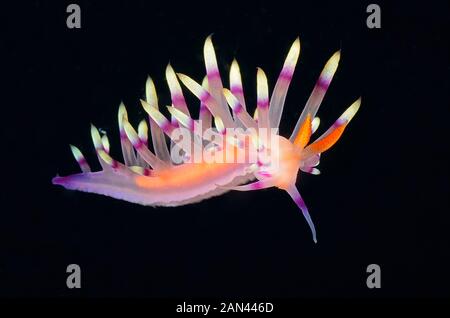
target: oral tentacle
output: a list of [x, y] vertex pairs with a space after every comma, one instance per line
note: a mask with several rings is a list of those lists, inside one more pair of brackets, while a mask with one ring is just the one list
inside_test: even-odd
[[298, 190], [295, 185], [293, 185], [286, 190], [300, 209], [310, 228], [312, 235], [313, 240], [316, 244], [317, 243], [317, 239], [316, 230], [313, 222], [306, 205]]

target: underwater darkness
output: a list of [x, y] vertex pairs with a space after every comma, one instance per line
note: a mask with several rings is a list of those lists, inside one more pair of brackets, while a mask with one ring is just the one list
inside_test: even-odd
[[[270, 300], [285, 298], [369, 299], [449, 297], [449, 210], [448, 127], [449, 113], [449, 2], [379, 4], [381, 8], [381, 29], [368, 29], [366, 8], [372, 1], [353, 3], [312, 1], [290, 4], [279, 1], [247, 2], [174, 3], [166, 1], [105, 2], [83, 1], [29, 1], [2, 9], [1, 52], [5, 64], [1, 124], [3, 174], [0, 220], [0, 296], [8, 298], [25, 297], [156, 297], [238, 299], [259, 298]], [[292, 41], [300, 35], [301, 53], [288, 94], [280, 127], [281, 135], [289, 136], [327, 59], [341, 48], [341, 62], [318, 113], [321, 120], [320, 133], [327, 129], [355, 99], [362, 95], [362, 106], [337, 144], [322, 156], [319, 176], [300, 174], [298, 185], [317, 228], [318, 243], [314, 245], [307, 223], [287, 193], [277, 189], [230, 193], [195, 204], [174, 208], [146, 207], [98, 195], [66, 190], [51, 184], [51, 177], [80, 172], [68, 144], [78, 145], [93, 168], [99, 168], [88, 130], [91, 122], [108, 133], [114, 158], [121, 158], [116, 110], [123, 99], [133, 125], [146, 116], [140, 104], [148, 74], [154, 79], [161, 107], [171, 101], [164, 75], [167, 64], [199, 81], [204, 75], [203, 42], [211, 32], [224, 85], [228, 87], [228, 70], [234, 56], [239, 61], [249, 108], [253, 109], [256, 98], [256, 66], [265, 69], [272, 90]], [[66, 28], [66, 6], [73, 2], [81, 5], [81, 29]], [[75, 263], [81, 266], [82, 289], [66, 288], [66, 266]], [[370, 263], [381, 266], [381, 289], [368, 289], [366, 268]], [[191, 112], [197, 117], [199, 102], [182, 84]]]

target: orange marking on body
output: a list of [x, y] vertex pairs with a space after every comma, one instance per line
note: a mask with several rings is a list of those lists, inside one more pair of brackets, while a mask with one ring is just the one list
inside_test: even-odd
[[321, 153], [327, 150], [333, 146], [339, 139], [343, 132], [347, 124], [343, 124], [338, 126], [325, 137], [319, 140], [308, 146], [305, 150], [306, 151], [312, 153]]
[[311, 116], [312, 115], [308, 114], [304, 122], [299, 130], [297, 135], [294, 141], [294, 144], [301, 148], [305, 147], [309, 141], [311, 136]]
[[155, 172], [154, 176], [147, 177], [145, 176], [137, 176], [135, 179], [136, 184], [140, 187], [152, 189], [171, 188], [179, 188], [194, 187], [199, 184], [212, 180], [219, 175], [226, 173], [226, 170], [233, 168], [235, 166], [225, 163], [189, 163], [177, 166], [168, 169]]

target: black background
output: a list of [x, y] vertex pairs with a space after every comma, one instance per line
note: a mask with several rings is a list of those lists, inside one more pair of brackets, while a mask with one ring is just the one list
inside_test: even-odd
[[[83, 28], [70, 30], [66, 26], [66, 7], [70, 2], [31, 1], [10, 7], [2, 4], [1, 54], [3, 63], [2, 141], [2, 201], [0, 219], [0, 295], [4, 297], [200, 297], [389, 298], [449, 296], [448, 245], [449, 182], [448, 163], [449, 79], [448, 46], [449, 2], [381, 4], [382, 29], [366, 28], [367, 2], [348, 4], [317, 1], [297, 3], [272, 2], [174, 2], [164, 1], [106, 2], [80, 1]], [[51, 184], [52, 176], [79, 172], [67, 144], [79, 145], [93, 167], [96, 160], [89, 136], [90, 121], [108, 132], [116, 158], [120, 148], [116, 118], [119, 102], [125, 101], [133, 124], [145, 116], [137, 101], [143, 96], [145, 80], [149, 73], [155, 80], [161, 105], [171, 102], [163, 74], [167, 64], [199, 81], [204, 75], [202, 41], [212, 32], [223, 80], [227, 78], [230, 63], [235, 56], [240, 63], [249, 105], [254, 104], [256, 66], [264, 68], [272, 88], [290, 45], [297, 36], [301, 37], [302, 51], [282, 118], [281, 134], [288, 137], [326, 60], [339, 48], [342, 53], [339, 68], [320, 110], [322, 132], [358, 97], [362, 95], [362, 107], [339, 142], [321, 158], [321, 176], [300, 175], [299, 186], [318, 229], [318, 244], [313, 243], [306, 222], [286, 193], [276, 189], [228, 194], [192, 205], [175, 208], [150, 208], [87, 193], [69, 191]], [[70, 291], [66, 286], [66, 265], [78, 263], [82, 270], [82, 289]], [[366, 267], [373, 263], [382, 266], [382, 289], [371, 290], [366, 287]], [[191, 109], [196, 115], [199, 103], [184, 89]]]

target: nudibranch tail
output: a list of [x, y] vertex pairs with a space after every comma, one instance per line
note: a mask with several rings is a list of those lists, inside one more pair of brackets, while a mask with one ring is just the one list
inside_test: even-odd
[[[101, 166], [101, 171], [93, 172], [79, 148], [69, 145], [82, 173], [53, 178], [52, 182], [70, 189], [100, 194], [140, 204], [154, 206], [177, 206], [194, 203], [232, 190], [241, 191], [250, 191], [276, 187], [287, 192], [301, 211], [311, 231], [314, 242], [317, 242], [316, 229], [305, 203], [296, 185], [299, 170], [315, 175], [321, 174], [317, 167], [323, 153], [336, 143], [359, 108], [362, 100], [356, 100], [321, 136], [310, 142], [319, 127], [320, 119], [316, 116], [321, 103], [337, 69], [340, 58], [340, 51], [333, 54], [326, 64], [318, 79], [289, 139], [279, 135], [278, 130], [287, 94], [300, 54], [300, 39], [296, 39], [290, 48], [274, 88], [270, 91], [266, 73], [259, 67], [256, 72], [256, 104], [252, 112], [245, 99], [240, 68], [235, 58], [231, 64], [229, 75], [229, 88], [225, 88], [221, 78], [211, 36], [208, 36], [203, 47], [206, 74], [200, 84], [189, 76], [176, 72], [169, 63], [164, 71], [172, 102], [160, 105], [153, 80], [148, 76], [145, 85], [145, 98], [140, 100], [147, 117], [139, 122], [136, 130], [130, 122], [125, 104], [121, 102], [118, 111], [118, 123], [123, 161], [114, 159], [110, 151], [111, 146], [107, 135], [91, 124], [91, 135], [97, 158]], [[194, 118], [187, 105], [182, 86], [188, 89], [200, 101], [198, 119]], [[167, 110], [169, 117], [163, 115]]]

